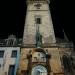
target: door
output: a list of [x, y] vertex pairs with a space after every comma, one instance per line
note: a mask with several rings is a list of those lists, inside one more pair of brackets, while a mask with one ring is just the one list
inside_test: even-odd
[[11, 65], [10, 64], [9, 69], [8, 75], [14, 75], [15, 67], [15, 65]]

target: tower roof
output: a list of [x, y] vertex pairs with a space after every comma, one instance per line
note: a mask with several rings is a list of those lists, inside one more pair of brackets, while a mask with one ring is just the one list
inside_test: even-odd
[[39, 3], [44, 2], [50, 3], [50, 0], [27, 0], [27, 4], [30, 3], [37, 2], [41, 2]]

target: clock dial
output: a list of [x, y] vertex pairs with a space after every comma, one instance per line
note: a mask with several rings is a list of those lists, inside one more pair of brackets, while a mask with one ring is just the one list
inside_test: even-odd
[[36, 66], [32, 68], [32, 72], [31, 75], [47, 75], [47, 69], [43, 66], [41, 65], [37, 65], [39, 66]]

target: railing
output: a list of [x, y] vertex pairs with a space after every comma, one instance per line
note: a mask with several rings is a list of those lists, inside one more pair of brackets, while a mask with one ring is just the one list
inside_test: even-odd
[[[28, 44], [22, 45], [22, 40], [20, 41], [19, 39], [15, 41], [17, 42], [13, 45], [7, 45], [7, 43], [6, 39], [0, 39], [0, 47], [4, 47], [15, 46], [28, 47], [36, 47], [36, 44]], [[40, 47], [62, 47], [66, 48], [67, 47], [72, 47], [70, 48], [74, 47], [72, 42], [66, 42], [68, 43], [64, 42], [62, 43], [55, 43], [45, 44], [41, 44]]]
[[17, 39], [17, 40], [12, 42], [14, 42], [12, 45], [7, 43], [9, 40], [5, 39], [0, 39], [0, 47], [4, 47], [17, 46], [21, 46], [22, 40], [21, 39]]

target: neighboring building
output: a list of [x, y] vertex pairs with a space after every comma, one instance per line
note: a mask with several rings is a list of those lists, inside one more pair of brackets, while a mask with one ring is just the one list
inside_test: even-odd
[[20, 47], [0, 47], [0, 75], [17, 75], [15, 73], [18, 67], [18, 63], [19, 65], [18, 61], [19, 63], [20, 51]]
[[65, 40], [61, 39], [58, 39], [55, 37], [54, 30], [53, 26], [50, 12], [49, 7], [50, 0], [27, 0], [27, 11], [25, 24], [23, 37], [23, 41], [21, 49], [20, 62], [19, 67], [17, 73], [17, 75], [74, 75], [75, 73], [75, 69], [74, 64], [75, 66], [73, 59], [74, 61], [75, 57], [72, 53], [74, 52], [73, 49], [73, 43], [69, 41], [64, 39]]
[[16, 75], [17, 69], [19, 64], [20, 52], [20, 48], [19, 44], [21, 44], [21, 42], [17, 44], [18, 41], [17, 40], [15, 36], [14, 35], [11, 35], [7, 38], [9, 39], [4, 39], [0, 41], [0, 75]]
[[15, 46], [21, 46], [22, 42], [22, 39], [20, 37], [19, 39], [15, 37], [17, 36], [14, 35], [10, 35], [10, 37], [9, 35], [7, 39], [0, 39], [0, 48], [1, 46], [5, 47], [4, 46], [6, 47], [9, 46], [7, 47], [12, 46], [10, 47]]

